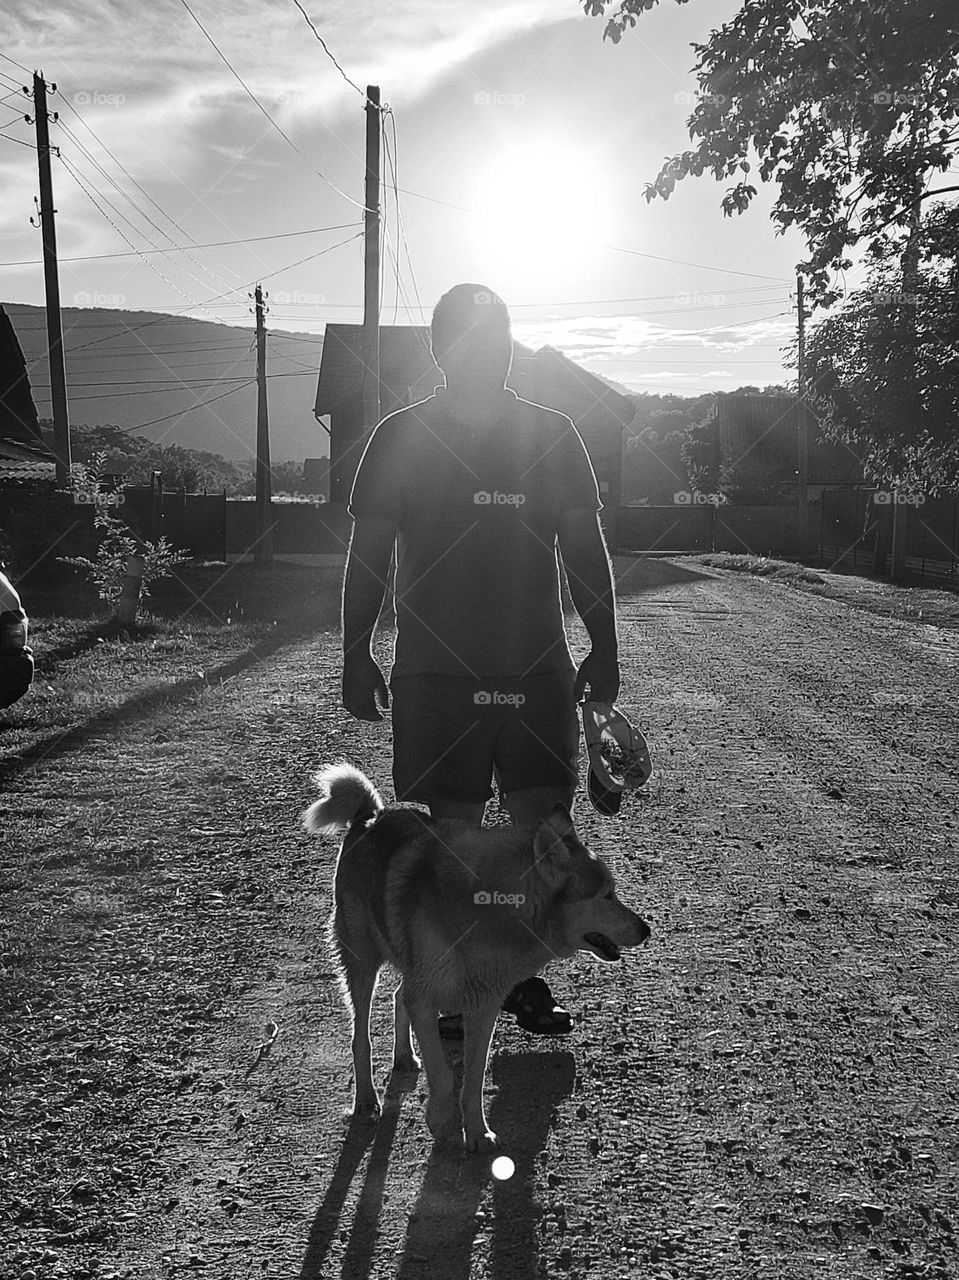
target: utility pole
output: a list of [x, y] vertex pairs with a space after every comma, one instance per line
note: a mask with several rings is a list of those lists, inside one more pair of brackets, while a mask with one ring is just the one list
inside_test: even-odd
[[366, 90], [366, 145], [364, 275], [362, 426], [364, 433], [370, 432], [378, 424], [380, 413], [380, 370], [379, 293], [380, 258], [379, 250], [380, 132], [381, 127], [380, 88], [369, 84]]
[[802, 274], [797, 272], [797, 300], [798, 322], [797, 347], [797, 379], [798, 395], [797, 414], [799, 483], [798, 488], [798, 532], [801, 557], [805, 558], [810, 552], [808, 485], [809, 461], [809, 413], [806, 399], [807, 391], [806, 376], [804, 283]]
[[[54, 450], [56, 461], [56, 483], [58, 488], [67, 488], [70, 479], [71, 451], [62, 332], [55, 224], [46, 97], [47, 87], [41, 72], [34, 72], [33, 90], [39, 173], [40, 197], [39, 209], [43, 254], [48, 353], [54, 426]], [[54, 113], [53, 119], [58, 120], [58, 114]]]
[[258, 565], [270, 565], [273, 558], [273, 537], [271, 507], [271, 480], [269, 427], [266, 374], [266, 337], [262, 285], [256, 284], [254, 293], [255, 303], [257, 365], [257, 411], [254, 563]]

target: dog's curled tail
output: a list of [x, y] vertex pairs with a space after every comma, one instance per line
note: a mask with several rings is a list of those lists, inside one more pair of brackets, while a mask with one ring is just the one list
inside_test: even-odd
[[313, 776], [321, 797], [302, 814], [302, 823], [307, 832], [318, 835], [333, 834], [352, 825], [375, 817], [383, 808], [382, 799], [370, 780], [358, 769], [343, 761], [324, 767]]

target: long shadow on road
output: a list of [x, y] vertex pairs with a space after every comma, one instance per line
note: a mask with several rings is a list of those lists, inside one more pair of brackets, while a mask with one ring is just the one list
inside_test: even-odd
[[615, 589], [617, 600], [622, 601], [649, 592], [717, 580], [717, 574], [701, 570], [700, 566], [681, 564], [669, 559], [636, 555], [617, 554], [614, 558], [615, 576]]
[[[515, 1162], [515, 1174], [506, 1182], [492, 1179], [490, 1156], [468, 1155], [433, 1145], [417, 1201], [409, 1220], [405, 1244], [394, 1273], [396, 1280], [468, 1280], [478, 1225], [476, 1214], [486, 1188], [493, 1181], [493, 1209], [490, 1240], [491, 1274], [498, 1280], [534, 1280], [539, 1273], [535, 1207], [536, 1157], [544, 1148], [560, 1102], [571, 1094], [576, 1075], [573, 1054], [566, 1052], [499, 1054], [492, 1061], [491, 1076], [499, 1091], [488, 1114], [492, 1129], [500, 1135], [502, 1151]], [[383, 1115], [375, 1129], [360, 1120], [351, 1124], [323, 1201], [314, 1219], [299, 1280], [317, 1280], [332, 1273], [325, 1265], [333, 1241], [343, 1228], [340, 1217], [366, 1149], [370, 1151], [364, 1183], [357, 1203], [340, 1272], [342, 1280], [363, 1280], [386, 1273], [373, 1269], [373, 1254], [392, 1144], [395, 1136], [401, 1102], [392, 1085], [384, 1104]]]
[[97, 714], [70, 729], [47, 735], [19, 753], [0, 759], [0, 790], [7, 781], [35, 766], [56, 760], [106, 731], [134, 722], [153, 712], [182, 701], [198, 690], [215, 686], [249, 668], [280, 649], [303, 640], [316, 633], [316, 627], [310, 626], [287, 631], [277, 631], [231, 660], [205, 673], [140, 693], [114, 708]]

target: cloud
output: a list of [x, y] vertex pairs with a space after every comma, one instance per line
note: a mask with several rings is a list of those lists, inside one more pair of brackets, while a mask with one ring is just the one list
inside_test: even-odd
[[616, 357], [655, 354], [660, 348], [680, 346], [702, 351], [705, 359], [714, 359], [718, 352], [730, 353], [785, 340], [793, 333], [793, 327], [788, 320], [774, 319], [759, 323], [746, 321], [739, 325], [725, 325], [715, 329], [689, 330], [654, 322], [637, 315], [561, 317], [540, 321], [514, 320], [514, 334], [520, 341], [535, 348], [546, 345], [553, 346], [572, 358], [615, 361]]

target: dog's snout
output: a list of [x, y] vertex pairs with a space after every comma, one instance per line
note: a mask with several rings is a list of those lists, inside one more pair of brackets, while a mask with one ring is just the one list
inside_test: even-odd
[[640, 917], [634, 914], [634, 921], [639, 937], [639, 943], [644, 944], [648, 941], [651, 934], [651, 929], [648, 923]]

